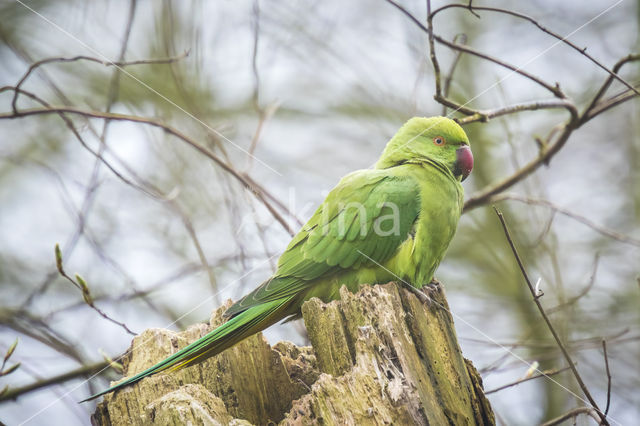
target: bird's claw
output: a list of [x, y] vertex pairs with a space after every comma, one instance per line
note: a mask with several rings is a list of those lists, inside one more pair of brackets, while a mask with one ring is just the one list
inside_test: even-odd
[[435, 294], [439, 293], [442, 289], [442, 285], [438, 279], [434, 278], [433, 278], [430, 283], [423, 286], [423, 291], [431, 294]]
[[412, 293], [424, 304], [431, 308], [434, 304], [439, 305], [434, 299], [433, 297], [441, 291], [441, 285], [439, 281], [434, 278], [429, 284], [425, 285], [420, 289], [413, 286], [407, 283], [403, 286]]

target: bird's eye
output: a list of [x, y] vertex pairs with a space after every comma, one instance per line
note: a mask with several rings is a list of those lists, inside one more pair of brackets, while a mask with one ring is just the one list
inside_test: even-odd
[[445, 145], [446, 142], [444, 138], [440, 136], [438, 136], [433, 138], [433, 143], [437, 146], [441, 146]]

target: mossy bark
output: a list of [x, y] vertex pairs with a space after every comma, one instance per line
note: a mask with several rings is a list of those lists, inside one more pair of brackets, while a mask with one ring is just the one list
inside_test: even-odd
[[[302, 311], [312, 347], [299, 347], [283, 341], [271, 348], [261, 334], [257, 334], [221, 354], [195, 366], [171, 373], [153, 376], [104, 398], [91, 418], [94, 425], [185, 424], [213, 425], [218, 424], [379, 424], [490, 425], [495, 423], [491, 408], [483, 393], [481, 379], [471, 363], [462, 357], [444, 293], [436, 293], [432, 307], [425, 306], [412, 294], [391, 283], [386, 285], [366, 286], [355, 296], [342, 288], [340, 300], [325, 304], [315, 298], [304, 304]], [[126, 375], [132, 375], [178, 350], [207, 332], [221, 321], [222, 307], [214, 314], [210, 326], [198, 324], [181, 333], [157, 329], [148, 330], [134, 339], [126, 364]]]

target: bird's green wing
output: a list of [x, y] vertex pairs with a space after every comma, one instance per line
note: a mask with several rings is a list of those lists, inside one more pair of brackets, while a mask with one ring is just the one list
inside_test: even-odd
[[327, 277], [345, 270], [383, 263], [391, 257], [402, 243], [409, 237], [420, 210], [420, 193], [418, 183], [411, 177], [390, 175], [387, 170], [363, 170], [347, 175], [330, 193], [308, 222], [293, 239], [279, 260], [275, 275], [228, 309], [225, 315], [233, 316], [260, 304], [294, 296], [308, 289], [317, 279]]

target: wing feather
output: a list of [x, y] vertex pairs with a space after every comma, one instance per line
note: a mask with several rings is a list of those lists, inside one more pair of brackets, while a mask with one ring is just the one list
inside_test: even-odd
[[[275, 275], [228, 309], [225, 315], [234, 316], [256, 305], [299, 294], [308, 289], [320, 278], [327, 278], [342, 271], [385, 262], [409, 236], [420, 211], [420, 194], [417, 182], [412, 177], [400, 177], [389, 174], [387, 170], [363, 170], [348, 175], [331, 191], [324, 202], [294, 238], [280, 258]], [[397, 226], [397, 232], [391, 232], [382, 225], [384, 219], [395, 212], [388, 204], [394, 204], [397, 217], [386, 219]], [[381, 224], [375, 225], [376, 220], [382, 220]], [[385, 234], [379, 235], [380, 229]]]

